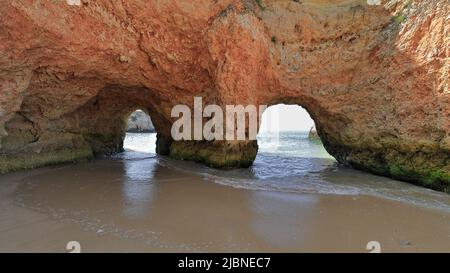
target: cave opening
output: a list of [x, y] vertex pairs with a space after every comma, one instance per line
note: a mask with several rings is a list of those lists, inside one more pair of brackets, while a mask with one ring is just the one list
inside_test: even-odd
[[126, 125], [125, 136], [123, 144], [124, 151], [130, 151], [154, 154], [156, 153], [156, 131], [150, 116], [147, 112], [141, 109], [137, 109], [128, 115]]
[[258, 156], [271, 154], [292, 157], [315, 158], [333, 158], [325, 149], [316, 130], [316, 126], [314, 121], [311, 117], [306, 109], [298, 105], [277, 104], [269, 107], [265, 110], [261, 118], [260, 127], [257, 138], [259, 147], [258, 152]]

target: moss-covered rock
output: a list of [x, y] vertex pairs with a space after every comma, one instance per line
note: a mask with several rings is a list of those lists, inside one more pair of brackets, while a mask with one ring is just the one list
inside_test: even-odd
[[170, 149], [170, 156], [177, 159], [190, 160], [198, 162], [202, 162], [211, 167], [220, 168], [227, 168], [246, 167], [251, 166], [256, 156], [258, 148], [256, 141], [177, 141], [171, 144]]
[[408, 152], [404, 151], [400, 152], [394, 149], [389, 152], [385, 151], [379, 151], [368, 149], [364, 151], [347, 151], [347, 155], [342, 158], [341, 162], [348, 164], [355, 168], [377, 174], [391, 177], [400, 180], [409, 182], [432, 189], [446, 192], [450, 192], [450, 172], [449, 157], [445, 152], [439, 153], [429, 153], [418, 151], [414, 151]]
[[[52, 132], [46, 132], [40, 136], [40, 138], [35, 141], [22, 145], [20, 149], [12, 151], [4, 149], [0, 154], [0, 173], [5, 173], [20, 170], [65, 163], [70, 163], [88, 160], [93, 158], [94, 154], [92, 149], [88, 142], [80, 135], [68, 133]], [[9, 133], [7, 142], [10, 143], [15, 139], [22, 141], [21, 137], [15, 138], [15, 133]]]
[[50, 151], [40, 152], [42, 153], [18, 154], [0, 154], [0, 173], [4, 173], [26, 169], [28, 169], [50, 165], [53, 165], [67, 163], [72, 163], [89, 160], [93, 158], [93, 153], [89, 146], [85, 146], [78, 149], [66, 149]]
[[409, 166], [395, 164], [389, 166], [389, 175], [394, 178], [409, 181], [422, 186], [433, 189], [450, 193], [450, 172], [440, 169], [412, 168]]

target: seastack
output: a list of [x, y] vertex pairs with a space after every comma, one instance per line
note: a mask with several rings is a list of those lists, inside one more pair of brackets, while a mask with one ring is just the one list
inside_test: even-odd
[[137, 110], [130, 115], [127, 121], [127, 127], [126, 131], [128, 132], [137, 133], [151, 133], [155, 132], [155, 130], [150, 118], [145, 112], [141, 110]]
[[121, 151], [127, 115], [139, 108], [150, 114], [158, 135], [157, 152], [179, 158], [200, 161], [215, 167], [241, 167], [250, 165], [257, 154], [257, 141], [172, 141], [171, 136], [171, 108], [177, 104], [191, 105], [194, 96], [202, 97], [205, 104], [270, 105], [280, 103], [300, 105], [307, 109], [317, 126], [317, 130], [326, 149], [341, 163], [378, 174], [389, 176], [443, 191], [450, 191], [450, 44], [449, 3], [441, 0], [415, 1], [368, 1], [363, 0], [255, 1], [251, 0], [195, 1], [163, 0], [108, 1], [104, 0], [49, 1], [13, 0], [0, 5], [0, 173], [57, 163], [78, 161]]
[[318, 135], [317, 130], [314, 124], [310, 129], [309, 133], [308, 134], [308, 138], [313, 141], [320, 140], [320, 136]]

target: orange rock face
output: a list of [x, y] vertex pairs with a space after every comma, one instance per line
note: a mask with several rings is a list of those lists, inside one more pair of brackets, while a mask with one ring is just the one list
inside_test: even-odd
[[181, 104], [192, 105], [194, 96], [202, 96], [205, 104], [297, 104], [306, 108], [316, 123], [318, 132], [327, 150], [341, 163], [380, 174], [410, 181], [441, 190], [450, 190], [450, 3], [445, 0], [411, 1], [381, 1], [381, 5], [369, 5], [363, 0], [304, 0], [300, 1], [208, 0], [59, 1], [3, 0], [0, 6], [0, 172], [54, 163], [78, 160], [121, 151], [126, 117], [137, 108], [145, 109], [151, 116], [158, 134], [158, 153], [200, 161], [219, 167], [249, 166], [258, 149], [255, 141], [173, 142], [170, 137], [172, 105]]

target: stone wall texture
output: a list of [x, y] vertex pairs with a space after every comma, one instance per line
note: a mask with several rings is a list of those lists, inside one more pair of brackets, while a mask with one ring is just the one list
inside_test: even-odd
[[445, 191], [450, 191], [450, 5], [448, 0], [383, 0], [380, 5], [370, 5], [364, 0], [144, 0], [122, 1], [90, 0], [73, 1], [53, 0], [0, 0], [0, 173], [56, 163], [78, 161], [121, 151], [127, 116], [136, 109], [142, 109], [149, 113], [158, 133], [157, 152], [177, 158], [196, 160], [217, 167], [241, 167], [250, 165], [257, 154], [257, 141], [193, 141], [173, 142], [170, 136], [172, 106], [176, 104], [192, 105], [194, 96], [202, 96], [204, 104], [297, 104], [307, 109], [327, 150], [342, 164]]

